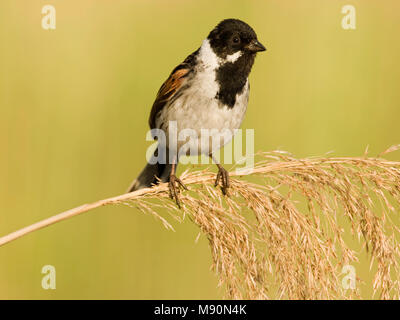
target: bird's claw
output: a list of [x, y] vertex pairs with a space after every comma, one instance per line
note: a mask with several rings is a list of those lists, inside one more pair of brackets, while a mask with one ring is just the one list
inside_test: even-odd
[[218, 186], [220, 179], [221, 181], [221, 189], [223, 194], [226, 195], [227, 195], [228, 191], [228, 189], [230, 186], [229, 178], [229, 174], [228, 171], [221, 166], [219, 168], [218, 166], [218, 171], [217, 176], [215, 182], [215, 187]]
[[179, 178], [174, 175], [170, 175], [169, 182], [169, 188], [170, 198], [175, 200], [178, 207], [181, 208], [179, 197], [178, 195], [181, 187], [185, 190], [189, 190], [188, 189]]

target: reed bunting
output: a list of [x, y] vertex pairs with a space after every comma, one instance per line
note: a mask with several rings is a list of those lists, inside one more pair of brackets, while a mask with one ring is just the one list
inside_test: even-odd
[[[169, 139], [170, 123], [176, 124], [177, 135], [187, 128], [197, 133], [196, 149], [198, 154], [205, 154], [212, 157], [212, 153], [220, 148], [232, 139], [235, 129], [239, 128], [246, 112], [249, 96], [249, 82], [248, 78], [257, 53], [266, 49], [258, 40], [255, 31], [245, 22], [235, 19], [225, 19], [214, 28], [203, 42], [200, 48], [187, 57], [182, 63], [175, 68], [159, 90], [151, 111], [149, 121], [150, 128], [162, 130], [166, 135], [166, 141], [157, 140], [159, 144], [153, 156], [156, 161], [150, 161], [129, 188], [129, 192], [148, 187], [163, 182], [169, 182], [170, 197], [176, 200], [178, 206], [180, 206], [178, 196], [179, 186], [186, 188], [179, 178], [175, 175], [181, 149], [185, 142], [176, 140], [173, 144]], [[211, 134], [211, 139], [221, 131], [227, 128], [232, 133], [217, 142], [213, 142], [212, 147], [204, 148], [204, 143], [200, 143], [202, 133], [205, 128], [216, 134]], [[215, 186], [221, 182], [222, 193], [226, 194], [229, 187], [229, 174], [217, 161], [218, 171]]]

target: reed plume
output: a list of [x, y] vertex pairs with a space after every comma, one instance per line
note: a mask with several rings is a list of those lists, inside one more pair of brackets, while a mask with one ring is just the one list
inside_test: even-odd
[[[399, 270], [399, 256], [400, 162], [385, 160], [382, 156], [389, 152], [397, 150], [400, 146], [393, 146], [375, 158], [367, 155], [360, 157], [319, 157], [300, 159], [281, 151], [260, 154], [253, 172], [240, 176], [231, 171], [231, 185], [228, 198], [212, 185], [216, 175], [207, 169], [200, 171], [185, 171], [180, 178], [191, 189], [180, 193], [181, 211], [169, 198], [167, 185], [163, 184], [79, 207], [60, 214], [15, 232], [0, 239], [2, 245], [30, 232], [104, 205], [121, 204], [136, 208], [159, 219], [167, 229], [173, 229], [173, 219], [180, 221], [189, 219], [198, 226], [200, 233], [207, 237], [212, 255], [212, 265], [219, 279], [219, 284], [225, 288], [226, 298], [235, 299], [339, 299], [360, 297], [360, 290], [351, 290], [342, 285], [342, 267], [357, 263], [361, 253], [349, 241], [349, 234], [367, 251], [375, 271], [373, 284], [374, 297], [385, 299], [400, 299]], [[158, 208], [166, 209], [170, 216], [160, 215]], [[361, 279], [357, 278], [357, 288]]]

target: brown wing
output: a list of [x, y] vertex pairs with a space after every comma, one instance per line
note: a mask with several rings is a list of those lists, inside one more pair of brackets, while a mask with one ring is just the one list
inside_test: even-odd
[[171, 74], [167, 80], [163, 84], [159, 90], [155, 101], [153, 104], [149, 119], [149, 124], [151, 129], [155, 129], [155, 122], [157, 114], [161, 111], [166, 104], [176, 93], [182, 85], [184, 81], [185, 76], [189, 73], [189, 69], [179, 69]]
[[165, 106], [179, 91], [182, 87], [185, 82], [185, 78], [193, 71], [193, 67], [195, 63], [199, 49], [187, 57], [184, 62], [179, 65], [174, 69], [169, 77], [163, 84], [159, 90], [155, 101], [153, 104], [149, 119], [149, 124], [151, 129], [154, 129], [155, 127], [156, 118], [159, 113]]

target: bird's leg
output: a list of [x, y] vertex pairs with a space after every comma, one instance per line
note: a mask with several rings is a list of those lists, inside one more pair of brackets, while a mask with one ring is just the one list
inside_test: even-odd
[[181, 208], [178, 194], [180, 189], [178, 188], [180, 187], [185, 188], [183, 189], [187, 190], [187, 188], [178, 177], [176, 177], [175, 173], [176, 167], [175, 160], [172, 164], [172, 167], [171, 172], [169, 178], [169, 186], [170, 198], [175, 200], [178, 207]]
[[215, 186], [218, 186], [220, 179], [221, 181], [221, 189], [223, 194], [226, 195], [227, 195], [228, 191], [229, 186], [230, 188], [229, 176], [229, 172], [224, 168], [223, 168], [221, 164], [219, 164], [217, 160], [211, 155], [210, 156], [218, 167], [218, 171], [217, 176], [215, 182]]

